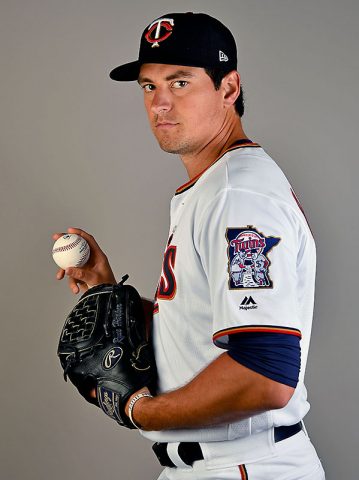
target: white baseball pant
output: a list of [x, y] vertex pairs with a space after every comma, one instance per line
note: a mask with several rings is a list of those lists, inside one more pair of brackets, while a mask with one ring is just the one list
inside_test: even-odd
[[305, 432], [301, 431], [295, 435], [279, 442], [275, 444], [275, 455], [268, 459], [246, 464], [217, 469], [210, 469], [206, 468], [204, 460], [194, 462], [192, 467], [165, 468], [157, 480], [325, 480], [325, 474], [320, 461], [313, 445]]

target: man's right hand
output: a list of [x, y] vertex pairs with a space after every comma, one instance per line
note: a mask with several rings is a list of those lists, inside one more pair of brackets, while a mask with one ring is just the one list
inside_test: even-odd
[[[87, 263], [82, 267], [71, 267], [64, 270], [59, 268], [56, 277], [59, 281], [67, 275], [69, 287], [74, 294], [81, 292], [83, 293], [93, 286], [104, 283], [113, 284], [117, 283], [109, 263], [107, 257], [96, 242], [93, 236], [80, 229], [74, 228], [68, 228], [67, 233], [76, 234], [84, 238], [88, 243], [90, 247], [90, 257]], [[56, 233], [52, 236], [55, 241], [63, 235], [63, 233]]]

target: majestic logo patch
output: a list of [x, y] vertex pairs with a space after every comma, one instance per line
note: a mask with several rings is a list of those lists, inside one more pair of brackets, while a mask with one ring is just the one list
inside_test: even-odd
[[269, 275], [269, 268], [271, 263], [267, 255], [281, 240], [279, 237], [266, 237], [253, 226], [249, 225], [247, 227], [233, 228], [227, 228], [226, 235], [228, 246], [227, 252], [228, 256], [229, 289], [234, 289], [269, 288], [273, 288], [273, 283]]
[[258, 306], [251, 296], [247, 297], [246, 295], [241, 303], [241, 304], [239, 307], [240, 310], [242, 310], [257, 309], [258, 307]]
[[[174, 20], [169, 18], [162, 18], [157, 20], [150, 25], [146, 34], [145, 33], [145, 37], [148, 42], [152, 44], [151, 48], [159, 47], [159, 43], [167, 39], [172, 33], [173, 28], [174, 24]], [[162, 33], [160, 32], [162, 28]]]

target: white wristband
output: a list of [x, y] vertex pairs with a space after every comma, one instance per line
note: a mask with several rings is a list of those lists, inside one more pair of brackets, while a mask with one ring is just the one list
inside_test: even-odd
[[130, 402], [129, 406], [129, 410], [128, 415], [131, 422], [135, 427], [135, 428], [139, 429], [140, 428], [134, 421], [132, 415], [132, 413], [134, 406], [138, 400], [144, 397], [148, 397], [153, 398], [153, 397], [150, 393], [144, 392], [145, 393], [140, 393], [134, 396]]

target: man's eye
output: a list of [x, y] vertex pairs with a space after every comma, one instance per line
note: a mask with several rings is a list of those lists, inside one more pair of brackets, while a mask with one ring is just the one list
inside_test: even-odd
[[142, 88], [145, 92], [149, 92], [154, 90], [154, 85], [150, 84], [145, 84], [147, 85], [143, 85]]
[[173, 88], [180, 89], [180, 88], [184, 88], [188, 83], [187, 81], [179, 80], [177, 81], [176, 81], [172, 84]]

